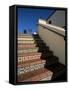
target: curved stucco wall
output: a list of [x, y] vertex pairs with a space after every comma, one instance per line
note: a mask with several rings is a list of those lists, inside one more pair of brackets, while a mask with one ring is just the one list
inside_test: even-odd
[[[53, 54], [59, 57], [59, 62], [62, 62], [60, 63], [65, 64], [65, 41], [63, 37], [58, 35], [58, 34], [52, 32], [48, 30], [40, 25], [38, 25], [38, 30], [37, 31], [39, 35], [46, 44], [47, 45], [50, 47], [50, 51], [51, 50], [55, 53]], [[56, 29], [55, 28], [55, 30], [56, 30]], [[57, 30], [57, 32], [58, 32], [58, 31]]]

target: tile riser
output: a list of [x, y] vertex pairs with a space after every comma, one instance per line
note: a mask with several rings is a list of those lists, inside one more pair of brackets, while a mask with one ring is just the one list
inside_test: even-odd
[[46, 64], [46, 60], [31, 60], [33, 61], [29, 60], [31, 61], [27, 61], [19, 64], [19, 62], [17, 67], [19, 68], [28, 67], [32, 65], [40, 64], [43, 63], [41, 64]]
[[22, 68], [18, 68], [18, 75], [26, 73], [32, 71], [37, 70], [41, 68], [44, 68], [45, 63], [41, 63], [43, 64], [37, 64], [31, 65], [27, 67]]
[[35, 55], [34, 53], [33, 57], [31, 54], [31, 56], [19, 57], [18, 58], [18, 63], [20, 63], [26, 61], [32, 60], [39, 59], [41, 58], [41, 54]]

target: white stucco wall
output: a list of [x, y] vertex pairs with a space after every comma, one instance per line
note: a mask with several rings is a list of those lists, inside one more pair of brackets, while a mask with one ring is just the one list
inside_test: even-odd
[[[50, 48], [50, 50], [51, 50], [55, 53], [53, 54], [59, 57], [59, 62], [62, 62], [60, 63], [65, 64], [65, 41], [63, 37], [56, 34], [50, 31], [45, 28], [41, 27], [43, 26], [38, 25], [38, 30], [37, 31], [39, 35], [42, 39]], [[62, 30], [59, 30], [61, 34], [63, 34], [64, 36], [65, 31], [64, 30], [60, 28]], [[58, 30], [56, 29], [54, 30], [58, 32]], [[47, 25], [47, 27], [48, 27], [48, 26]], [[49, 28], [50, 28], [50, 27], [49, 26]]]
[[53, 25], [55, 25], [61, 27], [65, 26], [65, 11], [63, 11], [57, 10], [47, 21], [48, 24], [51, 19]]

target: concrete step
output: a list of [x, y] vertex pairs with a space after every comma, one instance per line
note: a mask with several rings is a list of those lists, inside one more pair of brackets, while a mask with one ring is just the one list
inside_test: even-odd
[[65, 66], [62, 64], [58, 62], [58, 63], [52, 65], [47, 68], [53, 72], [52, 80], [54, 80], [54, 79], [59, 77], [59, 76], [63, 75], [63, 74], [65, 71]]
[[47, 58], [46, 61], [46, 67], [50, 67], [48, 66], [58, 63], [59, 61], [58, 57], [54, 56]]
[[35, 44], [35, 40], [20, 40], [22, 41], [17, 41], [18, 44], [30, 44], [28, 43], [32, 44]]
[[[51, 71], [47, 69], [42, 68], [37, 70], [29, 72], [28, 72], [24, 74], [22, 74], [18, 76], [18, 80], [16, 81], [20, 82], [24, 82], [37, 81], [42, 81], [46, 80], [44, 81], [48, 81], [51, 80], [53, 73], [52, 71], [51, 73]], [[44, 80], [43, 80], [43, 79], [44, 79]]]
[[30, 48], [32, 48], [36, 47], [36, 44], [32, 44], [28, 43], [30, 44], [18, 44], [18, 49]]
[[43, 40], [40, 40], [36, 41], [35, 39], [35, 43], [38, 45], [39, 44], [44, 44]]
[[28, 40], [31, 41], [29, 40], [34, 40], [34, 38], [32, 37], [18, 37], [17, 40], [19, 41]]
[[21, 50], [19, 50], [17, 51], [18, 55], [20, 54], [27, 53], [38, 52], [38, 47], [34, 47], [36, 48], [27, 48], [29, 49], [25, 48]]
[[33, 35], [31, 34], [26, 34], [20, 33], [19, 32], [18, 37], [33, 37]]
[[39, 35], [33, 35], [33, 36], [35, 39], [40, 38]]
[[53, 52], [51, 51], [45, 52], [47, 51], [43, 52], [42, 53], [41, 58], [45, 59], [49, 58], [53, 56]]
[[45, 45], [47, 44], [36, 44], [36, 46], [39, 46], [37, 47], [41, 48], [44, 47], [42, 48], [49, 47]]
[[49, 51], [49, 47], [39, 47], [39, 50], [37, 51], [41, 52], [45, 52]]

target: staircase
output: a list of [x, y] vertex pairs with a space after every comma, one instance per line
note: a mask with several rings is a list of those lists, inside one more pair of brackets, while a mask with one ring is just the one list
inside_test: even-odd
[[59, 58], [55, 56], [54, 55], [52, 51], [50, 50], [48, 46], [46, 46], [39, 36], [40, 35], [35, 35], [23, 34], [19, 34], [18, 37], [18, 52], [17, 50], [18, 58], [18, 64], [17, 69], [18, 67], [17, 72], [18, 70], [17, 74], [18, 82], [22, 82], [37, 81], [46, 81], [53, 80], [57, 77], [63, 74], [65, 70], [65, 66], [60, 63], [59, 62]]

